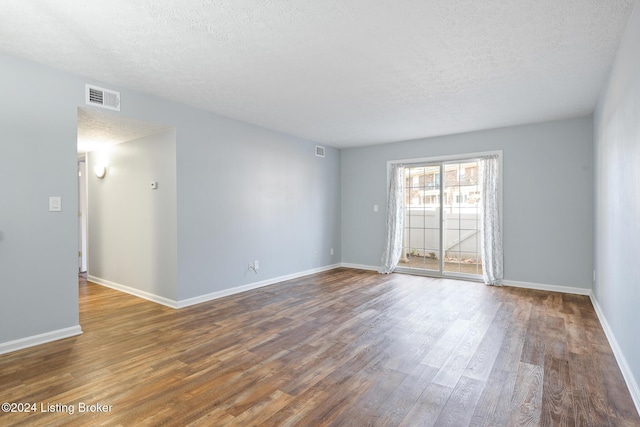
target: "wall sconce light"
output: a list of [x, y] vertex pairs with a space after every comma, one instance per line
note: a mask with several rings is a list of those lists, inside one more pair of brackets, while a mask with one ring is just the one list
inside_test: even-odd
[[94, 167], [94, 171], [97, 177], [97, 178], [101, 179], [105, 177], [107, 170], [106, 166], [104, 165], [95, 165]]

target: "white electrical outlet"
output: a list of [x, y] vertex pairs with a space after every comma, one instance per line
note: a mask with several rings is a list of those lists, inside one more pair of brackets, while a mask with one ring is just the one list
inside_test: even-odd
[[333, 256], [334, 254], [334, 248], [331, 248], [330, 251], [330, 255]]

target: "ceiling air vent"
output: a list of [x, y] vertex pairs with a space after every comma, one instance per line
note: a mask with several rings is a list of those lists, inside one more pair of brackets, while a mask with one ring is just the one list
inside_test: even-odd
[[315, 147], [315, 155], [319, 157], [325, 157], [325, 147], [317, 145]]
[[95, 86], [86, 84], [86, 105], [92, 105], [113, 110], [120, 111], [120, 93]]

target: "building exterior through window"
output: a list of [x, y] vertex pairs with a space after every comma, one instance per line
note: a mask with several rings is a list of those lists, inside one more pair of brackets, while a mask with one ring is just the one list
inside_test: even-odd
[[399, 266], [442, 273], [446, 272], [467, 275], [482, 275], [482, 264], [480, 258], [480, 200], [479, 165], [477, 160], [458, 161], [404, 166], [404, 218], [403, 253]]

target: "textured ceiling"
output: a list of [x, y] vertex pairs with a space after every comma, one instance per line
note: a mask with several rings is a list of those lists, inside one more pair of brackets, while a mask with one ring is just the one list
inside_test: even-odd
[[166, 126], [125, 117], [114, 113], [109, 113], [93, 109], [83, 108], [78, 108], [77, 116], [78, 126], [78, 152], [88, 152], [103, 148], [107, 145], [116, 144], [159, 133], [170, 129], [170, 127]]
[[215, 0], [83, 0], [2, 0], [0, 7], [0, 51], [84, 75], [101, 82], [132, 88], [231, 117], [338, 147], [355, 146], [461, 132], [591, 114], [633, 6], [633, 0]]

